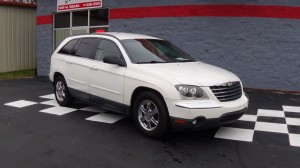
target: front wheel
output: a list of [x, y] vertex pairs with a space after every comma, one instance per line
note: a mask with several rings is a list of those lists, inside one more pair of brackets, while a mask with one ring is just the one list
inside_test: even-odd
[[134, 103], [134, 109], [133, 114], [134, 120], [137, 126], [141, 131], [144, 134], [150, 137], [155, 138], [159, 138], [166, 134], [169, 130], [170, 129], [170, 125], [168, 111], [163, 99], [158, 95], [152, 92], [144, 92], [137, 96], [137, 97]]
[[66, 83], [64, 78], [61, 76], [59, 76], [55, 79], [54, 84], [54, 89], [55, 97], [59, 105], [64, 106], [70, 106], [73, 102], [73, 98], [69, 91]]

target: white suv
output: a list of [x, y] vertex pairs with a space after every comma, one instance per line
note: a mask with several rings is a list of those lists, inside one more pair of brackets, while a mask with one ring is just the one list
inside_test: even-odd
[[51, 58], [51, 66], [49, 75], [50, 79], [53, 83], [57, 102], [62, 106], [70, 106], [74, 98], [76, 98], [95, 103], [104, 108], [115, 112], [122, 113], [132, 116], [138, 128], [145, 134], [151, 137], [160, 137], [172, 128], [187, 129], [191, 129], [206, 128], [212, 126], [218, 126], [234, 122], [244, 114], [248, 106], [248, 99], [243, 91], [240, 79], [232, 73], [223, 69], [197, 61], [187, 54], [169, 42], [159, 38], [144, 35], [124, 33], [109, 32], [105, 33], [73, 36], [65, 39], [54, 52]]

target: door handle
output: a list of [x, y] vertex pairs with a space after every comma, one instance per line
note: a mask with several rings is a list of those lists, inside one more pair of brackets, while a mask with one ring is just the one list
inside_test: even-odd
[[95, 66], [91, 66], [90, 69], [94, 70], [98, 70]]
[[72, 61], [68, 60], [66, 61], [68, 64], [72, 64]]

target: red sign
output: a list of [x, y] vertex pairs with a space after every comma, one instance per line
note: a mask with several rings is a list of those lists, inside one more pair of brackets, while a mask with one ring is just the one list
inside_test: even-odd
[[58, 11], [64, 11], [73, 10], [80, 9], [89, 8], [102, 7], [102, 0], [97, 1], [85, 2], [73, 3], [61, 5], [58, 5], [57, 8]]

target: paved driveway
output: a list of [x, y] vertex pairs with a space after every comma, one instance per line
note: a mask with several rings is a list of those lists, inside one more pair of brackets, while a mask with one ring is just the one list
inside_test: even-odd
[[125, 116], [108, 112], [90, 104], [78, 101], [70, 108], [59, 107], [54, 99], [52, 88], [47, 78], [35, 78], [10, 81], [0, 81], [0, 168], [25, 167], [35, 168], [47, 167], [51, 168], [56, 167], [75, 167], [143, 167], [147, 168], [160, 167], [183, 167], [187, 168], [192, 167], [300, 167], [300, 96], [259, 93], [248, 93], [251, 101], [248, 112], [236, 123], [205, 131], [172, 133], [162, 140], [155, 140], [142, 136], [135, 127], [131, 119]]

